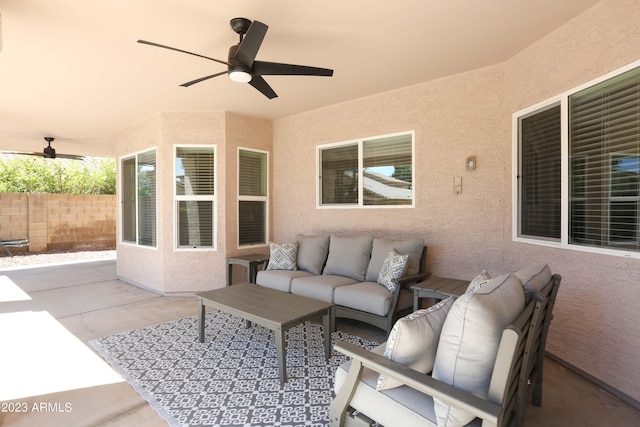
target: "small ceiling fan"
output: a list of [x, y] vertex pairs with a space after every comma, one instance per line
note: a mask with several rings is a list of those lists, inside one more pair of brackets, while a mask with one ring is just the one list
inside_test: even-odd
[[57, 154], [55, 149], [50, 144], [56, 139], [52, 137], [44, 137], [47, 144], [42, 153], [36, 152], [22, 152], [12, 151], [13, 154], [28, 155], [36, 156], [53, 159], [58, 158], [70, 159], [75, 160], [84, 160], [84, 156], [79, 155], [65, 154]]
[[227, 73], [232, 81], [240, 83], [248, 83], [270, 99], [277, 97], [276, 93], [265, 80], [262, 76], [267, 75], [295, 75], [318, 76], [333, 76], [333, 70], [324, 68], [272, 62], [258, 61], [255, 58], [268, 29], [267, 25], [258, 21], [251, 21], [245, 18], [235, 18], [230, 21], [231, 29], [241, 37], [239, 43], [230, 47], [227, 61], [217, 59], [191, 52], [144, 40], [137, 40], [140, 43], [176, 51], [196, 56], [227, 65], [227, 70], [193, 80], [180, 85], [186, 87]]

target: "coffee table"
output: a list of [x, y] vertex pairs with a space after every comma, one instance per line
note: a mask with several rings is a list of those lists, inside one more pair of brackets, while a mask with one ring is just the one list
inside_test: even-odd
[[301, 296], [295, 295], [248, 283], [243, 283], [196, 294], [200, 303], [198, 326], [199, 330], [199, 341], [204, 343], [205, 335], [205, 307], [210, 306], [224, 312], [238, 316], [249, 322], [255, 323], [275, 332], [275, 336], [280, 382], [284, 384], [286, 377], [286, 351], [285, 332], [292, 327], [312, 318], [322, 317], [323, 321], [324, 342], [325, 358], [331, 358], [331, 332], [334, 328], [335, 320], [335, 313], [334, 304]]

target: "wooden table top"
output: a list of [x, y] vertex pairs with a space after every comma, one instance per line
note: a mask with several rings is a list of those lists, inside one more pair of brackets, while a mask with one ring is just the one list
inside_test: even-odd
[[271, 325], [271, 327], [279, 326], [301, 322], [316, 314], [326, 311], [335, 304], [279, 291], [249, 283], [244, 283], [195, 294], [204, 305], [220, 308], [224, 311], [265, 326]]

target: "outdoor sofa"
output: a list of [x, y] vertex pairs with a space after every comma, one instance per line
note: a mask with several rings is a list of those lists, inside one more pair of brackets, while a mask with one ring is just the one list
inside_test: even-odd
[[425, 278], [424, 263], [427, 249], [423, 239], [394, 240], [368, 235], [351, 236], [323, 235], [316, 236], [298, 235], [295, 241], [278, 244], [271, 242], [269, 263], [265, 269], [257, 273], [256, 281], [258, 285], [336, 304], [335, 314], [337, 318], [348, 318], [362, 321], [383, 329], [388, 333], [396, 319], [412, 311], [413, 295], [408, 286]]
[[353, 358], [337, 369], [335, 376], [336, 397], [330, 406], [330, 426], [366, 426], [375, 421], [387, 427], [436, 426], [522, 426], [525, 408], [529, 401], [540, 407], [542, 398], [542, 375], [546, 338], [561, 277], [545, 266], [535, 266], [489, 280], [481, 278], [474, 279], [465, 293], [456, 299], [451, 297], [427, 309], [419, 310], [396, 322], [387, 342], [370, 352], [351, 343], [336, 343], [333, 348]]

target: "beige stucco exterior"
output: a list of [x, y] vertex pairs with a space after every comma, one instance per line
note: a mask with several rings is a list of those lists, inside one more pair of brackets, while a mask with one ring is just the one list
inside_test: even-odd
[[[636, 313], [640, 302], [640, 260], [512, 242], [512, 114], [640, 59], [640, 0], [605, 0], [502, 64], [348, 102], [270, 122], [223, 112], [159, 114], [123, 130], [118, 141], [118, 156], [155, 146], [159, 148], [158, 166], [161, 176], [159, 189], [158, 249], [139, 248], [118, 244], [118, 274], [125, 279], [166, 293], [195, 291], [224, 285], [225, 256], [236, 252], [236, 182], [237, 146], [271, 150], [271, 238], [276, 241], [292, 240], [297, 233], [352, 233], [369, 232], [392, 237], [420, 236], [428, 243], [427, 269], [436, 274], [469, 279], [485, 268], [494, 275], [538, 262], [546, 262], [563, 277], [547, 348], [551, 353], [635, 401], [640, 402], [640, 318]], [[402, 209], [319, 209], [316, 205], [316, 149], [317, 145], [410, 130], [415, 131], [415, 207]], [[217, 144], [218, 252], [177, 252], [173, 249], [172, 145], [176, 143]], [[476, 171], [465, 171], [465, 159], [474, 154], [478, 164]], [[453, 194], [453, 177], [462, 176], [462, 194]]]

